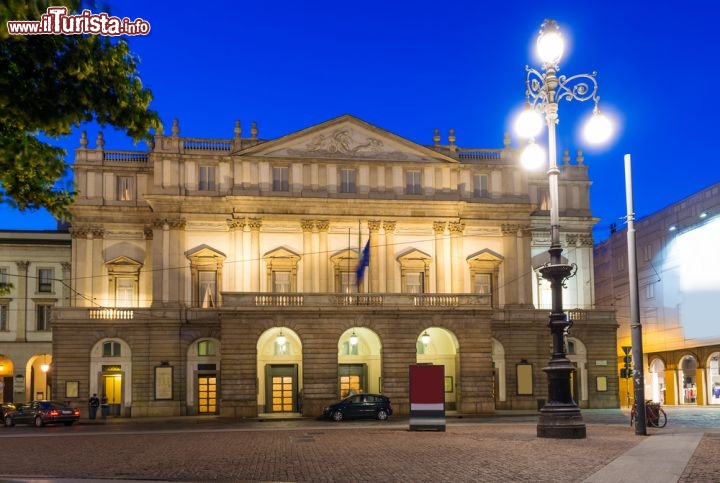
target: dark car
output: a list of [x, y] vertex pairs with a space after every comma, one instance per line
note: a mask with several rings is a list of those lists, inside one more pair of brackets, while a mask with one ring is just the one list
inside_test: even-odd
[[331, 418], [336, 421], [340, 421], [344, 419], [357, 419], [366, 418], [371, 419], [386, 420], [392, 413], [391, 401], [388, 396], [377, 394], [357, 394], [348, 397], [332, 405], [325, 407], [323, 414], [324, 417]]
[[4, 403], [0, 404], [0, 408], [2, 412], [2, 417], [4, 422], [5, 415], [10, 412], [16, 410], [16, 406], [14, 403], [6, 402], [8, 403]]
[[69, 426], [80, 419], [80, 412], [78, 409], [56, 401], [34, 401], [27, 405], [18, 405], [16, 409], [7, 413], [4, 418], [4, 422], [5, 426], [13, 426], [16, 424], [33, 424], [37, 427], [41, 427], [47, 424], [57, 424], [61, 423]]

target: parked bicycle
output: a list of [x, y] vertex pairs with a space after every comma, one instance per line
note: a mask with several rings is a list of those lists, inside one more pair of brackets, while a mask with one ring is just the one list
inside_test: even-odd
[[[667, 416], [660, 403], [656, 403], [649, 400], [645, 402], [646, 420], [646, 426], [652, 427], [663, 428], [667, 423]], [[634, 426], [636, 415], [636, 405], [633, 404], [631, 408], [630, 419], [630, 426]]]

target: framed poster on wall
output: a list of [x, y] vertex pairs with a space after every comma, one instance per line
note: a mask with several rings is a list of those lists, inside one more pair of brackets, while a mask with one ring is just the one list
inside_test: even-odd
[[66, 381], [66, 397], [69, 398], [75, 398], [79, 397], [79, 381]]
[[155, 400], [171, 400], [173, 392], [173, 367], [169, 366], [155, 366]]

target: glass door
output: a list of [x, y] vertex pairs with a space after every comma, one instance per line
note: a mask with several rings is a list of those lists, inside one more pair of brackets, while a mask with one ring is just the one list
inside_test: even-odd
[[207, 375], [198, 375], [198, 414], [217, 414], [217, 377], [214, 373]]

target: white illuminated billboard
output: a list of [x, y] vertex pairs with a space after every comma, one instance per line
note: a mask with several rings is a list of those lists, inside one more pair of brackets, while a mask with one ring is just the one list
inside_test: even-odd
[[678, 234], [669, 247], [667, 262], [668, 266], [662, 268], [666, 295], [676, 290], [677, 297], [668, 297], [665, 301], [667, 307], [672, 307], [670, 303], [677, 303], [680, 321], [686, 339], [708, 338], [720, 336], [720, 216], [697, 228]]

